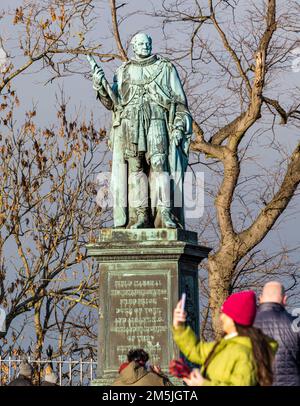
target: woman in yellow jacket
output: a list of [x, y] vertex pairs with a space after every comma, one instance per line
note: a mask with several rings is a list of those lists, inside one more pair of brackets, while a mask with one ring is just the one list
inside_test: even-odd
[[188, 378], [183, 379], [189, 386], [199, 386], [206, 385], [219, 386], [230, 385], [239, 386], [272, 385], [272, 363], [277, 347], [277, 343], [252, 326], [256, 315], [256, 299], [254, 291], [243, 291], [232, 295], [225, 301], [221, 309], [220, 320], [224, 334], [221, 340], [214, 342], [200, 342], [190, 327], [186, 327], [186, 313], [182, 310], [180, 301], [174, 311], [173, 326], [173, 337], [180, 350], [189, 361], [201, 365], [201, 370], [195, 368]]

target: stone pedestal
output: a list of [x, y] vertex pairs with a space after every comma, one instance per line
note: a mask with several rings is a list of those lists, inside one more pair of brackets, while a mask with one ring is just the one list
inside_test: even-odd
[[100, 233], [99, 242], [87, 246], [89, 256], [95, 257], [100, 265], [98, 358], [97, 380], [95, 384], [102, 385], [110, 384], [117, 375], [120, 364], [126, 360], [126, 355], [131, 348], [143, 348], [150, 354], [152, 363], [161, 365], [163, 371], [167, 371], [170, 360], [179, 356], [178, 350], [172, 339], [171, 327], [173, 310], [183, 291], [187, 293], [186, 309], [188, 313], [188, 322], [197, 333], [199, 328], [198, 264], [209, 254], [209, 248], [198, 245], [196, 233], [177, 229], [143, 229], [139, 230], [123, 229], [103, 229]]

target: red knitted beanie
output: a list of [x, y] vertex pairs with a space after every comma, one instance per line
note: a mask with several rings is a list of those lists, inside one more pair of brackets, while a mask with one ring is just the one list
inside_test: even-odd
[[224, 313], [231, 318], [237, 323], [244, 326], [252, 326], [256, 315], [256, 296], [254, 291], [250, 290], [248, 291], [244, 291], [232, 294], [226, 299], [221, 308], [221, 312]]

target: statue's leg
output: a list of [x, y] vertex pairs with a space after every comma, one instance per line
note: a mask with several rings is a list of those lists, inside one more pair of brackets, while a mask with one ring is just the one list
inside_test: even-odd
[[168, 170], [167, 159], [167, 154], [154, 154], [151, 158], [152, 181], [151, 186], [153, 199], [155, 195], [155, 203], [157, 206], [157, 213], [155, 221], [155, 228], [176, 228], [176, 223], [172, 219], [172, 215], [170, 193], [170, 178]]
[[176, 224], [172, 218], [172, 206], [170, 192], [170, 181], [168, 159], [169, 150], [168, 139], [168, 132], [165, 121], [163, 111], [160, 119], [158, 106], [153, 106], [154, 111], [157, 118], [152, 120], [147, 135], [147, 149], [150, 162], [151, 174], [150, 195], [151, 193], [151, 204], [152, 212], [156, 213], [154, 224], [156, 228], [176, 228]]
[[130, 228], [146, 228], [149, 226], [148, 203], [148, 181], [147, 176], [144, 170], [144, 153], [140, 153], [135, 157], [128, 157], [129, 173], [129, 207], [135, 209], [136, 211], [137, 218], [135, 223], [129, 225]]
[[128, 217], [127, 212], [127, 197], [128, 193], [127, 180], [127, 166], [126, 162], [124, 158], [124, 152], [119, 138], [119, 134], [116, 134], [114, 138], [113, 154], [112, 163], [112, 168], [111, 187], [113, 198], [113, 219], [115, 228], [124, 228], [126, 225]]

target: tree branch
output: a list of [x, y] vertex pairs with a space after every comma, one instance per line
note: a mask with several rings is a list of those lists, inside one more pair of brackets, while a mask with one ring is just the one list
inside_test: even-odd
[[96, 56], [100, 58], [105, 58], [118, 59], [123, 60], [122, 58], [119, 54], [111, 53], [101, 53], [86, 49], [85, 50], [81, 49], [75, 49], [77, 48], [73, 49], [51, 49], [47, 52], [50, 54], [61, 54], [61, 53], [77, 55], [91, 55]]
[[268, 0], [268, 5], [266, 18], [267, 22], [267, 26], [260, 40], [255, 57], [256, 61], [254, 72], [254, 81], [251, 90], [251, 100], [249, 105], [247, 111], [242, 113], [241, 115], [219, 131], [211, 138], [210, 142], [215, 145], [221, 145], [221, 143], [229, 137], [231, 138], [229, 148], [231, 149], [236, 147], [246, 132], [261, 116], [261, 108], [263, 100], [262, 94], [265, 82], [266, 66], [266, 61], [268, 49], [272, 36], [276, 29], [276, 0]]
[[121, 58], [124, 62], [128, 61], [128, 57], [124, 48], [122, 44], [121, 37], [120, 39], [119, 27], [117, 19], [117, 10], [116, 1], [114, 0], [110, 0], [111, 9], [111, 13], [113, 26], [113, 30], [117, 46], [121, 56]]
[[196, 138], [195, 140], [191, 142], [191, 150], [194, 151], [200, 151], [204, 153], [212, 156], [219, 159], [219, 160], [223, 160], [224, 156], [223, 155], [223, 148], [225, 147], [213, 145], [205, 141], [203, 131], [199, 125], [196, 121], [193, 121], [193, 133], [195, 134]]
[[241, 77], [244, 81], [248, 91], [250, 95], [252, 90], [251, 85], [249, 79], [246, 74], [242, 67], [241, 62], [236, 53], [230, 45], [228, 40], [224, 32], [217, 21], [216, 18], [212, 3], [212, 0], [209, 1], [209, 2], [211, 14], [211, 19], [214, 25], [220, 36], [223, 43], [225, 49], [228, 51], [236, 65], [238, 70]]
[[246, 230], [242, 232], [239, 236], [243, 244], [241, 251], [246, 251], [248, 252], [260, 242], [262, 241], [286, 207], [292, 198], [300, 182], [300, 143], [299, 143], [291, 156], [285, 176], [280, 188], [273, 198], [260, 213], [252, 225]]

